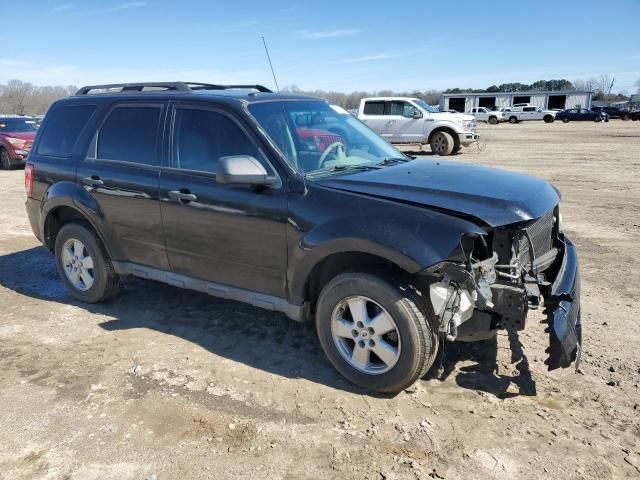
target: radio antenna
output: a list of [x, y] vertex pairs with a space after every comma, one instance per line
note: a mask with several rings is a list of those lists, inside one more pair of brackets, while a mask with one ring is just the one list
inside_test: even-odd
[[274, 70], [270, 57], [266, 42], [264, 36], [261, 36], [265, 50], [268, 60], [272, 73], [273, 77], [278, 93], [280, 93], [279, 87], [278, 84]]

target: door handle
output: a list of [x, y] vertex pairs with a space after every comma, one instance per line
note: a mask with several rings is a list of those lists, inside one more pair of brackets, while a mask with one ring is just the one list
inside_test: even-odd
[[173, 199], [179, 200], [184, 202], [188, 202], [197, 200], [197, 196], [196, 195], [189, 192], [189, 191], [185, 189], [180, 191], [177, 190], [169, 191], [169, 197]]
[[94, 187], [103, 186], [104, 182], [96, 175], [93, 175], [89, 177], [85, 177], [82, 182], [86, 185]]

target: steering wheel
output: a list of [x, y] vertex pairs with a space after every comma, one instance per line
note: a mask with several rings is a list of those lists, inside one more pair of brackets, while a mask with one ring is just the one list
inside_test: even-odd
[[335, 149], [336, 151], [336, 157], [345, 157], [345, 145], [341, 142], [334, 142], [327, 147], [321, 155], [318, 162], [320, 169], [327, 159], [330, 152]]

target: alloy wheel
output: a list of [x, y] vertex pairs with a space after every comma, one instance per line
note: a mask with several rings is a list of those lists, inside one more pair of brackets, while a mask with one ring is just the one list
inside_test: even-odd
[[85, 246], [82, 242], [76, 239], [70, 239], [65, 242], [62, 251], [62, 264], [67, 278], [74, 287], [81, 291], [86, 291], [90, 289], [94, 282], [94, 263]]
[[370, 298], [362, 296], [347, 297], [339, 302], [334, 309], [331, 321], [331, 331], [333, 339], [338, 351], [345, 361], [361, 372], [368, 374], [382, 374], [393, 368], [399, 360], [401, 348], [399, 330], [391, 315], [382, 307]]

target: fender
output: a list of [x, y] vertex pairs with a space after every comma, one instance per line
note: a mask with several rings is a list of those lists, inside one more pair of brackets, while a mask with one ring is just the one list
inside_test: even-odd
[[93, 228], [101, 240], [104, 247], [111, 258], [119, 258], [113, 255], [120, 252], [117, 245], [106, 243], [102, 228], [104, 224], [104, 214], [95, 200], [86, 190], [70, 181], [65, 181], [54, 184], [48, 189], [43, 198], [41, 204], [40, 227], [43, 237], [46, 243], [45, 232], [45, 227], [51, 213], [60, 207], [67, 207], [73, 209], [87, 221]]
[[[312, 186], [304, 202], [291, 201], [287, 235], [289, 248], [287, 276], [290, 303], [301, 304], [304, 300], [306, 283], [315, 266], [332, 254], [349, 252], [366, 253], [380, 257], [393, 263], [410, 274], [415, 274], [432, 265], [447, 259], [459, 248], [462, 234], [474, 232], [480, 234], [486, 232], [470, 221], [433, 210], [371, 196]], [[313, 205], [319, 209], [327, 208], [328, 215], [324, 222], [322, 212], [297, 212], [297, 206]], [[336, 209], [328, 204], [333, 202], [348, 206], [341, 217], [335, 218]], [[309, 225], [302, 216], [318, 219], [317, 224]]]
[[43, 241], [46, 245], [46, 233], [45, 226], [51, 212], [57, 208], [63, 206], [72, 208], [77, 210], [73, 200], [77, 186], [73, 181], [63, 181], [55, 183], [48, 188], [44, 194], [40, 202], [40, 222], [39, 227]]

